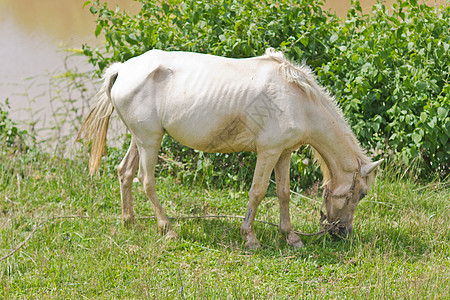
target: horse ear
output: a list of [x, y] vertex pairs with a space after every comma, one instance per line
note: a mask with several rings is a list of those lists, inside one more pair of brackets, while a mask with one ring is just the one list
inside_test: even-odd
[[361, 167], [361, 177], [364, 177], [368, 175], [373, 172], [373, 171], [377, 169], [377, 167], [385, 160], [383, 159], [379, 160], [375, 162], [372, 162], [368, 164]]

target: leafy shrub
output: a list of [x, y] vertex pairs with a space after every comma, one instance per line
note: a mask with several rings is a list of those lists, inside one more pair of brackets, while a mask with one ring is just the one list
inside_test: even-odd
[[[101, 71], [113, 61], [124, 61], [153, 48], [201, 52], [231, 57], [248, 57], [262, 54], [268, 46], [277, 48], [296, 61], [305, 61], [315, 69], [320, 81], [334, 93], [355, 133], [365, 148], [370, 150], [374, 156], [383, 156], [409, 164], [415, 157], [420, 157], [423, 172], [422, 177], [438, 172], [442, 177], [448, 175], [450, 151], [447, 142], [450, 136], [449, 112], [449, 7], [443, 8], [438, 11], [412, 0], [397, 3], [393, 10], [387, 10], [383, 4], [377, 4], [372, 15], [362, 15], [359, 2], [355, 0], [346, 20], [341, 20], [334, 15], [321, 9], [322, 1], [310, 0], [299, 1], [290, 0], [276, 1], [228, 0], [208, 1], [180, 0], [158, 1], [140, 0], [142, 7], [137, 15], [131, 16], [124, 12], [110, 10], [98, 1], [85, 3], [97, 17], [96, 36], [105, 35], [107, 52], [84, 45], [83, 49], [91, 63]], [[176, 144], [172, 139], [166, 138], [163, 143], [163, 154], [191, 165], [182, 171], [184, 179], [211, 178], [207, 183], [235, 181], [238, 185], [251, 182], [252, 172], [239, 173], [244, 169], [253, 170], [255, 155], [247, 153], [220, 155], [199, 153]], [[292, 186], [303, 188], [320, 178], [317, 168], [311, 168], [308, 151], [302, 148], [292, 157], [293, 173]], [[298, 185], [300, 175], [303, 183]]]
[[438, 11], [426, 5], [418, 5], [416, 1], [401, 1], [388, 10], [383, 4], [375, 5], [371, 15], [361, 16], [361, 8], [357, 2], [353, 9], [349, 11], [347, 19], [332, 38], [335, 44], [329, 52], [332, 59], [316, 70], [322, 82], [333, 90], [343, 109], [355, 133], [366, 148], [393, 158], [399, 158], [408, 166], [414, 158], [421, 157], [422, 176], [438, 174], [444, 177], [449, 173], [450, 161], [450, 148], [447, 144], [450, 137], [450, 95], [449, 75], [450, 67], [450, 7], [442, 8]]
[[10, 108], [9, 103], [7, 98], [4, 105], [0, 102], [0, 149], [5, 150], [16, 152], [24, 152], [29, 148], [26, 144], [27, 138], [29, 137], [26, 130], [22, 130], [17, 127], [16, 123], [11, 120], [9, 116], [8, 109]]
[[[338, 18], [327, 12], [322, 11], [319, 0], [303, 0], [299, 6], [296, 0], [275, 1], [231, 0], [208, 1], [204, 0], [180, 0], [158, 1], [140, 0], [142, 6], [140, 12], [135, 16], [131, 16], [124, 12], [108, 10], [106, 3], [102, 4], [97, 0], [90, 7], [91, 12], [98, 16], [95, 36], [105, 35], [107, 56], [100, 50], [85, 45], [84, 50], [91, 63], [99, 67], [100, 72], [113, 61], [124, 61], [154, 48], [168, 50], [183, 50], [232, 57], [249, 57], [263, 54], [268, 47], [281, 48], [289, 56], [307, 60], [312, 66], [319, 66], [330, 59], [326, 56], [327, 42], [338, 26]], [[87, 0], [84, 5], [91, 4]]]

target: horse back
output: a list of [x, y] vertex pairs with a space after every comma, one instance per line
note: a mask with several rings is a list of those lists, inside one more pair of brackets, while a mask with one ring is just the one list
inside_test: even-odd
[[276, 137], [283, 137], [283, 133], [293, 129], [285, 127], [292, 126], [290, 101], [286, 99], [292, 96], [292, 86], [285, 81], [279, 71], [279, 63], [267, 57], [260, 57], [244, 59], [232, 59], [203, 54], [180, 52], [168, 52], [152, 50], [125, 63], [120, 72], [112, 91], [113, 102], [121, 117], [130, 130], [143, 133], [154, 130], [164, 131], [182, 143], [192, 148], [208, 152], [222, 152], [255, 151], [261, 143], [281, 143]]

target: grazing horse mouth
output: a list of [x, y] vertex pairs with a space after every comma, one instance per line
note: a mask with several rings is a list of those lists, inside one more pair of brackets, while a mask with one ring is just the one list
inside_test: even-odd
[[341, 214], [338, 215], [335, 221], [332, 221], [326, 213], [322, 209], [330, 199], [332, 196], [336, 197], [345, 198], [344, 210], [348, 205], [353, 200], [355, 192], [356, 183], [360, 175], [358, 171], [353, 174], [353, 180], [351, 186], [347, 192], [341, 195], [336, 195], [327, 187], [325, 188], [323, 197], [324, 201], [320, 210], [321, 218], [320, 223], [324, 230], [330, 233], [333, 237], [338, 238], [345, 238], [349, 237], [351, 233], [353, 228], [352, 221], [348, 222], [341, 222]]
[[324, 214], [322, 210], [320, 211], [321, 215], [321, 220], [320, 222], [323, 229], [322, 230], [323, 232], [327, 232], [334, 238], [345, 238], [343, 239], [350, 237], [351, 234], [353, 229], [353, 226], [351, 222], [347, 224], [345, 223], [341, 223], [339, 219], [336, 221], [332, 222], [325, 213]]
[[333, 238], [340, 239], [344, 239], [350, 237], [351, 234], [353, 229], [353, 225], [351, 224], [349, 224], [351, 225], [338, 227], [338, 229], [337, 234], [333, 232], [330, 232], [330, 234]]

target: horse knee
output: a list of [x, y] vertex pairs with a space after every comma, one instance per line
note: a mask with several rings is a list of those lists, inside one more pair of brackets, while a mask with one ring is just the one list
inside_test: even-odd
[[288, 199], [289, 199], [290, 195], [290, 189], [286, 187], [287, 188], [282, 187], [284, 188], [277, 188], [276, 193], [279, 200], [282, 201]]
[[268, 185], [265, 186], [261, 185], [257, 185], [253, 187], [252, 187], [249, 192], [249, 198], [252, 199], [256, 199], [258, 204], [264, 197], [267, 189], [267, 187]]

